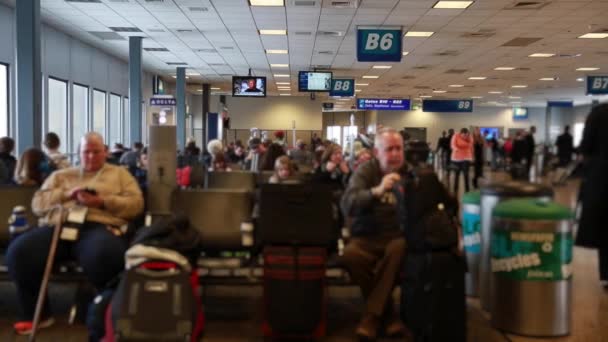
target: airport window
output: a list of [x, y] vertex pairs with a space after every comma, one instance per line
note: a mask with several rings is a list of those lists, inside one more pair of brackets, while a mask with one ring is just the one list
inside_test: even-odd
[[102, 91], [98, 90], [93, 90], [93, 131], [98, 133], [105, 137], [105, 128], [106, 106], [106, 93]]
[[54, 132], [59, 136], [61, 143], [60, 149], [65, 150], [68, 144], [67, 133], [67, 113], [68, 104], [67, 100], [68, 86], [67, 82], [57, 79], [49, 77], [48, 80], [48, 97], [47, 101], [48, 107], [48, 119], [47, 132]]
[[129, 114], [130, 110], [129, 105], [129, 98], [127, 97], [123, 97], [123, 142], [126, 146], [130, 146], [131, 145], [129, 128], [130, 119]]
[[78, 153], [78, 149], [81, 137], [87, 132], [87, 119], [89, 115], [89, 87], [77, 84], [73, 84], [72, 88], [73, 92], [72, 99], [73, 103], [72, 122], [72, 140], [71, 153]]
[[0, 137], [7, 136], [8, 134], [8, 121], [9, 113], [8, 109], [9, 92], [8, 93], [9, 88], [8, 65], [0, 63]]
[[115, 94], [110, 94], [109, 112], [108, 127], [109, 130], [108, 135], [108, 141], [107, 143], [110, 148], [116, 143], [122, 143], [121, 120], [121, 109], [122, 105], [120, 96]]

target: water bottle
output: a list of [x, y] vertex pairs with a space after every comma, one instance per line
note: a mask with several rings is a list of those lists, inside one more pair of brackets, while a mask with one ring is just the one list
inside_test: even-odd
[[23, 206], [17, 206], [13, 208], [11, 215], [9, 219], [9, 233], [12, 240], [29, 229], [30, 227], [27, 221], [26, 208]]

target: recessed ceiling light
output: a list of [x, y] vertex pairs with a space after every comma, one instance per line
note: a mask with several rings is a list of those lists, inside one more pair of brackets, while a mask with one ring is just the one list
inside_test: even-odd
[[283, 96], [291, 96], [290, 92], [289, 94], [287, 93], [282, 93], [278, 95]]
[[282, 29], [260, 29], [259, 32], [260, 35], [286, 35], [287, 33], [287, 31]]
[[502, 91], [490, 91], [487, 93], [492, 94], [502, 94]]
[[538, 80], [543, 81], [555, 81], [559, 78], [555, 77], [543, 77], [545, 78], [541, 78]]
[[512, 101], [509, 103], [514, 104], [520, 104], [523, 102], [519, 101]]
[[470, 77], [467, 79], [472, 80], [484, 80], [488, 78], [486, 77]]
[[379, 78], [379, 76], [373, 75], [366, 75], [361, 78], [368, 79], [375, 79]]
[[189, 76], [200, 76], [200, 73], [193, 71], [189, 72], [186, 72], [186, 75]]
[[271, 67], [282, 68], [286, 68], [290, 66], [287, 64], [270, 64]]
[[376, 69], [388, 69], [392, 68], [392, 66], [386, 65], [375, 65], [371, 68]]
[[269, 54], [287, 54], [288, 52], [288, 50], [274, 49], [273, 49], [266, 50], [266, 53]]
[[517, 96], [509, 96], [509, 99], [521, 99], [521, 97]]
[[249, 0], [250, 6], [284, 6], [284, 0]]
[[578, 38], [595, 39], [601, 39], [606, 38], [608, 37], [608, 33], [588, 33], [578, 37]]
[[535, 53], [528, 56], [528, 57], [545, 58], [547, 58], [555, 56], [555, 54], [551, 53]]
[[367, 86], [370, 84], [368, 83], [356, 83], [356, 86]]
[[427, 95], [421, 95], [418, 97], [423, 98], [430, 98], [433, 96]]
[[454, 85], [449, 85], [449, 87], [456, 87], [454, 88], [464, 87], [464, 85], [456, 84], [452, 84]]
[[442, 90], [434, 90], [433, 93], [445, 93], [448, 91]]
[[290, 85], [290, 82], [276, 82], [276, 85]]
[[584, 82], [584, 78], [577, 78], [576, 81], [579, 82]]
[[[221, 88], [217, 87], [212, 87], [209, 89], [214, 90], [221, 90]], [[202, 91], [202, 89], [198, 90], [201, 91]]]
[[513, 88], [527, 88], [527, 85], [512, 85], [514, 86], [510, 86]]
[[[172, 77], [176, 79], [177, 77], [177, 75], [172, 75]], [[187, 79], [191, 78], [189, 76], [185, 76], [186, 80]]]
[[402, 54], [404, 56], [406, 56], [410, 53], [407, 51], [403, 51]]
[[291, 90], [291, 87], [277, 87], [277, 89], [282, 90]]
[[355, 92], [360, 92], [363, 90], [359, 89], [356, 89]]
[[473, 2], [474, 1], [439, 1], [432, 7], [435, 9], [465, 9], [469, 7]]
[[499, 71], [509, 71], [517, 69], [514, 67], [497, 67], [495, 68], [494, 69], [494, 70]]
[[434, 33], [435, 32], [425, 31], [408, 31], [407, 33], [406, 31], [405, 37], [429, 37], [433, 35]]
[[601, 69], [597, 67], [579, 67], [581, 68], [577, 68], [576, 71], [595, 71]]
[[281, 77], [290, 77], [290, 75], [288, 74], [274, 74], [274, 77], [280, 78]]
[[484, 97], [482, 96], [471, 96], [472, 99], [481, 99]]

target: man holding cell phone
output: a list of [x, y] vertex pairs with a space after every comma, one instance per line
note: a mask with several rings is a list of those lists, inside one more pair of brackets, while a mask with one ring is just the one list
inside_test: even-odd
[[[142, 213], [144, 201], [138, 183], [125, 168], [105, 163], [106, 153], [103, 138], [98, 133], [90, 132], [81, 139], [80, 150], [81, 166], [56, 171], [49, 176], [34, 197], [32, 203], [33, 212], [40, 217], [40, 228], [33, 229], [21, 235], [11, 243], [7, 252], [7, 261], [10, 277], [16, 283], [18, 298], [22, 311], [21, 320], [13, 325], [17, 334], [25, 335], [31, 333], [35, 306], [54, 230], [48, 227], [62, 221], [62, 228], [54, 262], [75, 259], [83, 269], [84, 273], [94, 286], [101, 289], [120, 272], [124, 269], [124, 255], [129, 244], [125, 235], [127, 224]], [[43, 308], [39, 328], [44, 328], [52, 325], [53, 321], [48, 304]], [[65, 219], [57, 208], [61, 207], [68, 213]]]

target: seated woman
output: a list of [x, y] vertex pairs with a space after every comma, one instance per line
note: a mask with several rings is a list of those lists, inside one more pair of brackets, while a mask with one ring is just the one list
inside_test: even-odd
[[[9, 276], [17, 287], [17, 298], [22, 311], [20, 321], [13, 326], [17, 334], [23, 335], [31, 334], [33, 316], [53, 233], [53, 225], [63, 222], [65, 216], [60, 215], [59, 207], [85, 217], [80, 229], [70, 236], [65, 236], [58, 242], [55, 259], [56, 263], [71, 259], [77, 260], [89, 281], [100, 291], [124, 269], [124, 257], [128, 244], [124, 229], [130, 221], [141, 214], [144, 205], [142, 194], [136, 181], [125, 168], [106, 163], [106, 154], [102, 135], [95, 133], [87, 133], [82, 139], [80, 145], [80, 154], [81, 166], [64, 169], [52, 173], [36, 193], [32, 201], [33, 212], [41, 218], [42, 227], [32, 229], [18, 236], [9, 246], [6, 255]], [[43, 308], [39, 327], [44, 328], [54, 324], [47, 299]]]
[[209, 167], [208, 171], [214, 172], [214, 171], [218, 172], [222, 172], [224, 171], [229, 172], [233, 170], [229, 167], [227, 165], [224, 154], [223, 152], [216, 152], [213, 156], [211, 164], [213, 166]]
[[296, 183], [300, 183], [296, 176], [295, 166], [293, 162], [286, 156], [282, 156], [277, 158], [275, 162], [275, 171], [273, 175], [269, 179], [269, 183], [274, 184], [285, 183], [283, 184], [289, 183], [293, 184]]
[[18, 185], [27, 186], [41, 186], [46, 178], [48, 177], [53, 170], [46, 155], [39, 148], [30, 148], [23, 153], [17, 162], [15, 169], [14, 180]]
[[332, 144], [326, 148], [321, 158], [320, 166], [315, 170], [313, 178], [315, 182], [332, 185], [337, 188], [335, 189], [344, 190], [350, 176], [350, 170], [345, 160], [343, 159], [342, 148], [336, 144]]
[[268, 147], [261, 160], [260, 170], [265, 171], [273, 171], [275, 167], [275, 163], [276, 159], [282, 156], [286, 155], [285, 151], [281, 145], [275, 143], [271, 143]]

